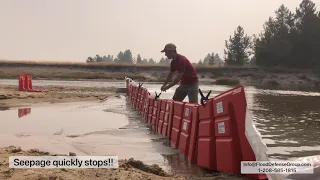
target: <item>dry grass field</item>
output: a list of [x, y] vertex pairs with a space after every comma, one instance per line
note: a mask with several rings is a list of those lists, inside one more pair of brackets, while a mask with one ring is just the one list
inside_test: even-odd
[[[29, 74], [35, 79], [75, 80], [92, 79], [109, 80], [107, 81], [118, 80], [123, 80], [125, 76], [129, 77], [137, 81], [152, 82], [162, 82], [164, 81], [169, 70], [169, 65], [157, 64], [139, 64], [117, 63], [96, 62], [92, 63], [52, 62], [54, 61], [24, 61], [0, 60], [0, 78], [5, 79], [15, 79], [19, 77], [19, 74]], [[269, 86], [281, 88], [302, 87], [318, 87], [320, 84], [320, 80], [319, 75], [309, 70], [305, 70], [279, 67], [275, 68], [264, 68], [253, 66], [234, 67], [230, 66], [199, 65], [195, 63], [195, 67], [201, 82], [224, 85], [234, 86], [238, 84], [260, 86]]]

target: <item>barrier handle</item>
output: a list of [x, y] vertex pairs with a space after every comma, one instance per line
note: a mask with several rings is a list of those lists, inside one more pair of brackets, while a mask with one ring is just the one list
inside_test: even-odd
[[199, 87], [199, 92], [201, 96], [201, 100], [200, 98], [201, 104], [204, 108], [205, 106], [204, 102], [208, 100], [211, 93], [211, 89], [209, 92], [207, 95], [208, 96], [204, 96], [200, 88]]
[[159, 98], [162, 92], [160, 92], [160, 94], [157, 94], [155, 91], [156, 96], [155, 97], [156, 102], [158, 98]]
[[143, 84], [144, 83], [137, 83], [139, 84], [138, 88], [141, 88]]

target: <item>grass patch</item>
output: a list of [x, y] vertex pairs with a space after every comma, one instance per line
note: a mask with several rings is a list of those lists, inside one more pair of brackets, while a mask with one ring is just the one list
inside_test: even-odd
[[226, 77], [219, 77], [221, 78], [217, 78], [215, 82], [215, 84], [220, 85], [240, 85], [240, 81], [237, 79]]

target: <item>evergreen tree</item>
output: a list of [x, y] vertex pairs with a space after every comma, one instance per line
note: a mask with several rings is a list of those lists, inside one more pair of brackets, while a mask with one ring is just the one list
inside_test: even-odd
[[228, 65], [243, 65], [249, 62], [249, 57], [251, 54], [250, 49], [251, 41], [250, 37], [245, 34], [244, 31], [243, 27], [239, 26], [238, 26], [236, 30], [234, 31], [234, 35], [232, 38], [230, 35], [229, 39], [229, 43], [228, 41], [225, 42], [226, 50], [224, 50], [225, 57], [225, 61], [227, 64]]

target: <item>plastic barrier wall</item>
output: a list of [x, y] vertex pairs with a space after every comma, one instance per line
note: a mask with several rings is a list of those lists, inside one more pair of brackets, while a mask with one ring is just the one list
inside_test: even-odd
[[[126, 78], [127, 93], [131, 104], [138, 111], [142, 114], [142, 120], [146, 123], [150, 124], [150, 131], [166, 137], [171, 144], [172, 148], [176, 148], [192, 163], [202, 168], [220, 172], [227, 172], [237, 174], [241, 174], [241, 161], [269, 161], [267, 154], [266, 155], [267, 147], [263, 142], [260, 134], [256, 129], [248, 110], [243, 86], [239, 86], [222, 93], [212, 98], [204, 97], [200, 89], [199, 91], [202, 97], [201, 104], [193, 104], [185, 102], [179, 102], [168, 99], [160, 99], [160, 94], [153, 95], [139, 83], [134, 82], [131, 78]], [[245, 175], [254, 179], [269, 179], [276, 180], [285, 178], [278, 175], [252, 174]]]

